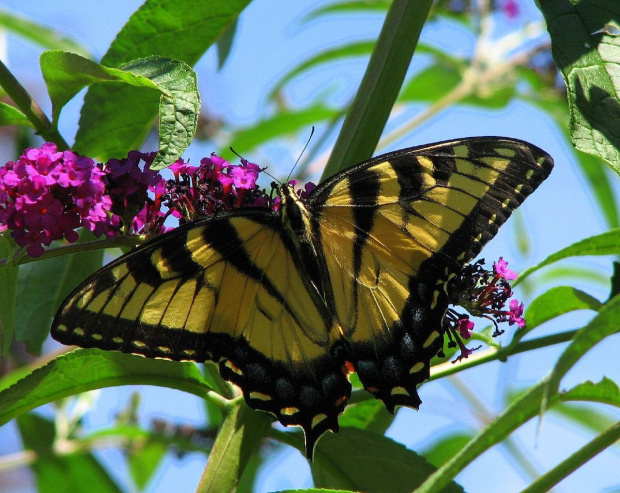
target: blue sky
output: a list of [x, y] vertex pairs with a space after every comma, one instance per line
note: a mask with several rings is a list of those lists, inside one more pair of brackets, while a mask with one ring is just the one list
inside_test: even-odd
[[[582, 238], [605, 230], [571, 155], [570, 149], [553, 122], [543, 113], [523, 103], [514, 103], [504, 109], [484, 112], [462, 106], [439, 114], [407, 137], [380, 152], [435, 141], [475, 135], [503, 135], [527, 140], [547, 150], [556, 160], [556, 168], [545, 184], [524, 205], [521, 219], [528, 224], [533, 249], [530, 257], [523, 260], [514, 247], [514, 227], [508, 223], [483, 253], [488, 260], [503, 256], [511, 260], [511, 266], [519, 270]], [[215, 53], [209, 51], [196, 67], [204, 107], [237, 125], [248, 125], [265, 116], [266, 92], [291, 66], [319, 50], [347, 40], [372, 38], [378, 34], [382, 18], [371, 14], [355, 18], [342, 17], [299, 24], [301, 17], [322, 2], [308, 0], [283, 3], [276, 0], [256, 0], [243, 13], [231, 58], [221, 72], [217, 72]], [[103, 2], [3, 0], [4, 8], [58, 29], [85, 44], [99, 59], [130, 14], [143, 2], [135, 0], [119, 0]], [[428, 446], [444, 429], [456, 429], [464, 423], [476, 423], [470, 415], [464, 415], [451, 383], [443, 381], [425, 385], [420, 391], [424, 402], [419, 412], [401, 409], [389, 435], [411, 447]], [[504, 404], [492, 400], [497, 386], [508, 380], [517, 387], [533, 383], [543, 377], [558, 350], [554, 348], [541, 350], [505, 364], [469, 370], [457, 377], [497, 413]], [[543, 471], [583, 444], [584, 434], [577, 429], [567, 429], [548, 416], [538, 436], [537, 422], [527, 423], [514, 438], [534, 463], [541, 463]], [[329, 91], [334, 101], [344, 101], [352, 94], [363, 72], [365, 60], [353, 60], [336, 66], [319, 69], [293, 84], [288, 95], [295, 105], [323, 91]], [[145, 387], [141, 407], [145, 424], [153, 417], [162, 417], [175, 422], [201, 425], [203, 418], [201, 403], [195, 398], [171, 390]], [[524, 485], [505, 457], [487, 469], [491, 459], [504, 453], [497, 447], [471, 465], [460, 478], [470, 491], [517, 491]], [[267, 464], [260, 480], [259, 492], [309, 485], [309, 468], [300, 455], [285, 449]], [[39, 48], [9, 35], [7, 47], [8, 65], [49, 113], [49, 108], [38, 66]], [[193, 490], [204, 467], [204, 455], [191, 454], [181, 461], [168, 457], [148, 491], [170, 491], [174, 489]], [[610, 367], [620, 349], [617, 336], [604, 347], [594, 349], [565, 381], [567, 388], [587, 378], [597, 382], [604, 373], [620, 381], [620, 370]], [[565, 483], [557, 491], [595, 490], [597, 484], [610, 484], [603, 471], [613, 471], [617, 452], [598, 457]], [[473, 40], [463, 31], [448, 23], [424, 29], [422, 40], [459, 52], [473, 49]], [[286, 174], [300, 153], [306, 138], [297, 138], [284, 145], [258, 150], [248, 159], [261, 163], [264, 158], [275, 165], [282, 176]], [[132, 388], [102, 390], [96, 412], [89, 416], [89, 427], [105, 426], [125, 403]], [[80, 101], [76, 101], [63, 111], [61, 130], [69, 142], [75, 132]], [[589, 317], [579, 314], [561, 319], [559, 323], [542, 329], [537, 335], [579, 326]], [[114, 469], [125, 485], [122, 453], [106, 450], [97, 454]], [[15, 451], [16, 444], [9, 425], [0, 429], [0, 455]], [[579, 264], [609, 273], [610, 259], [583, 259]], [[194, 161], [217, 149], [192, 146], [186, 155]], [[582, 287], [603, 300], [607, 293], [586, 280]], [[526, 16], [538, 15], [532, 0], [521, 0]], [[415, 115], [421, 108], [412, 108], [395, 118], [396, 122]]]

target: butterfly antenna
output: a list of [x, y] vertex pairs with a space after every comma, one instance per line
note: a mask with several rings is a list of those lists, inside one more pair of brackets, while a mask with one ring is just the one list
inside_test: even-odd
[[[268, 172], [267, 173], [266, 168], [261, 168], [261, 170], [260, 171], [264, 173], [268, 176], [274, 180], [279, 183], [279, 180], [272, 175]], [[229, 147], [229, 148], [233, 154], [234, 154], [242, 160], [247, 161], [247, 159], [246, 159], [238, 153], [231, 147]]]
[[290, 178], [295, 168], [298, 164], [301, 158], [308, 146], [313, 136], [315, 129], [314, 125], [311, 128], [311, 132], [304, 147], [301, 152], [293, 167], [292, 168], [287, 177], [286, 182], [287, 184], [290, 180]]

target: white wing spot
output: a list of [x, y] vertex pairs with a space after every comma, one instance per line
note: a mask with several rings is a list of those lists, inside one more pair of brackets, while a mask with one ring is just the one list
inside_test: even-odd
[[437, 331], [433, 331], [425, 341], [424, 340], [423, 346], [424, 348], [428, 348], [440, 335], [441, 334]]
[[316, 415], [312, 420], [311, 427], [311, 428], [315, 428], [317, 426], [323, 421], [328, 418], [327, 417], [324, 413]]
[[400, 386], [396, 387], [394, 387], [391, 392], [391, 395], [409, 395], [409, 394], [406, 389]]

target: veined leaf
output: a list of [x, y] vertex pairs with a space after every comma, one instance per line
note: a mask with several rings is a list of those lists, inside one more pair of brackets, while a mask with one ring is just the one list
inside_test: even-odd
[[[110, 68], [74, 54], [57, 51], [42, 53], [41, 60], [41, 68], [53, 105], [53, 125], [57, 128], [60, 112], [67, 102], [86, 86], [95, 83], [122, 83], [151, 91], [155, 90], [151, 97], [154, 103], [159, 99], [159, 152], [150, 169], [156, 170], [165, 168], [178, 159], [191, 142], [197, 126], [200, 103], [195, 72], [184, 62], [153, 56], [133, 61], [116, 68]], [[123, 132], [132, 133], [131, 127], [124, 126]]]
[[[104, 66], [117, 68], [124, 63], [156, 54], [170, 59], [179, 60], [193, 66], [210, 46], [215, 43], [238, 17], [250, 0], [212, 0], [201, 2], [190, 0], [147, 0], [131, 17], [118, 34], [101, 61]], [[85, 99], [81, 114], [80, 123], [74, 147], [76, 151], [89, 156], [98, 156], [104, 160], [110, 157], [123, 156], [130, 150], [139, 148], [152, 126], [152, 122], [157, 114], [157, 102], [152, 101], [151, 96], [140, 89], [132, 87], [111, 87], [104, 84], [90, 87]]]
[[540, 0], [540, 7], [545, 17], [552, 40], [552, 54], [566, 82], [571, 117], [570, 128], [573, 143], [577, 149], [602, 157], [620, 174], [620, 131], [617, 124], [620, 119], [620, 72], [618, 68], [618, 53], [620, 49], [620, 37], [608, 33], [604, 28], [610, 21], [620, 19], [620, 2], [605, 0]]
[[58, 399], [87, 391], [106, 387], [132, 384], [155, 385], [181, 390], [203, 397], [211, 390], [205, 383], [196, 365], [192, 363], [184, 363], [144, 358], [124, 353], [91, 349], [79, 349], [63, 356], [58, 357], [14, 384], [0, 393], [0, 426], [15, 417], [35, 408]]
[[620, 229], [613, 229], [599, 235], [593, 236], [579, 241], [549, 256], [537, 265], [530, 267], [522, 272], [513, 284], [514, 287], [528, 276], [540, 269], [553, 263], [569, 257], [580, 256], [587, 256], [591, 255], [595, 256], [608, 255], [612, 255], [620, 253]]

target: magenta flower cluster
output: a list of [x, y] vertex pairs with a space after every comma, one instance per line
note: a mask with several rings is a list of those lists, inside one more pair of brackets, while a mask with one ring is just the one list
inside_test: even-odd
[[[201, 160], [200, 166], [192, 166], [180, 160], [170, 166], [175, 178], [167, 180], [150, 168], [156, 154], [131, 151], [126, 158], [108, 160], [104, 165], [70, 151], [58, 151], [54, 143], [47, 143], [38, 148], [28, 148], [16, 162], [9, 162], [0, 169], [0, 232], [8, 229], [18, 245], [26, 248], [27, 254], [33, 257], [41, 256], [52, 241], [63, 239], [70, 243], [78, 240], [77, 228], [84, 227], [90, 229], [96, 236], [137, 235], [159, 235], [170, 229], [163, 224], [170, 215], [182, 222], [228, 210], [245, 207], [270, 207], [277, 210], [279, 203], [272, 190], [270, 194], [256, 184], [261, 168], [241, 158], [241, 165], [234, 165], [214, 154]], [[301, 196], [306, 195], [315, 185], [308, 184]]]
[[180, 160], [169, 167], [174, 175], [174, 180], [170, 180], [166, 183], [165, 204], [175, 217], [184, 222], [223, 211], [247, 207], [273, 207], [273, 201], [266, 191], [258, 187], [256, 183], [261, 170], [259, 166], [241, 158], [241, 165], [233, 165], [219, 156], [214, 154], [200, 160], [200, 167], [192, 166]]
[[84, 227], [89, 229], [97, 235], [108, 234], [115, 234], [108, 213], [111, 203], [110, 198], [105, 194], [104, 173], [97, 167], [92, 159], [78, 155], [71, 151], [58, 151], [54, 143], [47, 143], [38, 148], [28, 148], [16, 162], [10, 161], [0, 168], [0, 231], [8, 228], [19, 246], [26, 247], [28, 255], [34, 257], [42, 255], [44, 250], [42, 245], [49, 246], [52, 241], [64, 238], [70, 242], [75, 242], [79, 238], [75, 228]]
[[105, 173], [104, 182], [111, 199], [111, 212], [119, 217], [125, 234], [160, 234], [166, 231], [163, 223], [166, 216], [161, 210], [161, 197], [163, 193], [165, 181], [158, 172], [150, 169], [156, 153], [143, 153], [135, 150], [129, 152], [127, 158], [117, 159], [109, 159], [106, 163], [104, 169]]

